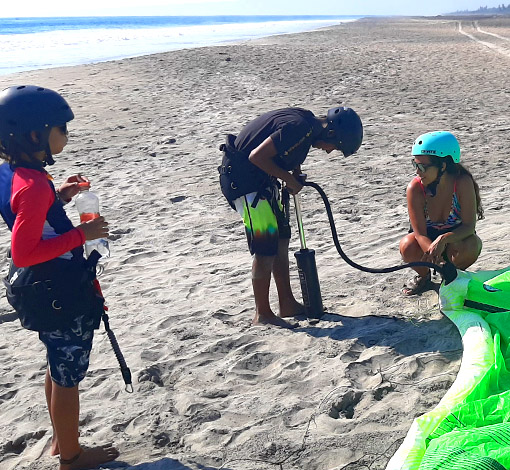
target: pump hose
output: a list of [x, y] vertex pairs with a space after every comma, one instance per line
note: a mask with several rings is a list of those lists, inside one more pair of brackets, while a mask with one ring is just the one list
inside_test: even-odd
[[109, 318], [105, 311], [102, 315], [102, 319], [109, 339], [113, 350], [119, 364], [124, 381], [126, 386], [125, 389], [128, 393], [132, 393], [133, 389], [131, 376], [131, 372], [128, 366], [120, 349], [120, 347], [114, 333], [111, 329], [109, 325]]
[[345, 254], [340, 245], [333, 216], [328, 198], [322, 188], [316, 183], [308, 181], [300, 181], [305, 186], [309, 186], [315, 189], [321, 196], [325, 206], [327, 213], [335, 246], [338, 252], [344, 261], [352, 267], [361, 271], [371, 273], [388, 273], [397, 271], [403, 269], [415, 267], [427, 267], [433, 269], [441, 275], [446, 284], [447, 284], [456, 278], [457, 274], [457, 270], [453, 264], [448, 262], [443, 266], [428, 262], [422, 261], [414, 262], [383, 268], [371, 268], [360, 265], [353, 261]]

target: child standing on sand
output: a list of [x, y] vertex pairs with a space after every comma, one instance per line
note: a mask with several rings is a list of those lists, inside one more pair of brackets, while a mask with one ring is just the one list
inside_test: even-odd
[[[62, 96], [49, 89], [33, 86], [13, 86], [0, 93], [0, 156], [7, 162], [0, 166], [0, 213], [12, 232], [11, 243], [12, 263], [7, 285], [9, 302], [15, 304], [23, 326], [38, 331], [40, 340], [46, 345], [48, 366], [45, 381], [46, 400], [53, 428], [51, 455], [59, 455], [60, 470], [72, 470], [96, 467], [117, 458], [120, 453], [110, 444], [88, 449], [79, 445], [79, 397], [78, 384], [85, 377], [88, 367], [94, 329], [98, 328], [101, 316], [103, 300], [92, 287], [93, 279], [84, 278], [87, 272], [82, 246], [85, 241], [108, 236], [107, 224], [102, 216], [74, 227], [66, 215], [63, 205], [79, 192], [79, 183], [88, 181], [79, 175], [70, 177], [56, 191], [44, 166], [54, 164], [53, 155], [61, 153], [68, 141], [67, 123], [75, 116]], [[76, 291], [69, 292], [67, 278], [74, 278], [77, 272], [81, 276]], [[61, 304], [55, 299], [50, 303], [55, 312], [47, 312], [44, 299], [60, 293]], [[25, 285], [16, 287], [23, 275], [31, 281]], [[72, 312], [67, 315], [69, 301]], [[39, 289], [43, 284], [47, 290]]]
[[[311, 111], [299, 108], [285, 108], [267, 112], [247, 124], [237, 136], [229, 135], [226, 143], [220, 147], [225, 154], [219, 170], [222, 191], [232, 207], [236, 209], [243, 219], [250, 252], [254, 255], [252, 265], [252, 284], [255, 300], [254, 325], [269, 324], [290, 329], [293, 325], [283, 319], [304, 313], [304, 306], [297, 302], [292, 292], [290, 284], [288, 250], [290, 235], [288, 212], [285, 208], [285, 199], [281, 200], [278, 179], [282, 181], [288, 194], [297, 194], [303, 187], [299, 180], [300, 166], [305, 160], [311, 147], [321, 149], [328, 153], [337, 150], [348, 156], [354, 154], [362, 143], [363, 129], [361, 120], [355, 111], [346, 107], [337, 107], [329, 110], [326, 117], [316, 117]], [[279, 316], [274, 315], [269, 302], [269, 293], [271, 274], [274, 278], [279, 296]]]

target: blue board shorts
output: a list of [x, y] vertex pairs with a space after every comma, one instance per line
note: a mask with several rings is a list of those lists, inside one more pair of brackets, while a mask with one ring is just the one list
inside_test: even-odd
[[261, 196], [254, 208], [252, 205], [257, 196], [256, 192], [250, 193], [235, 200], [234, 203], [237, 211], [243, 219], [248, 244], [251, 255], [270, 256], [276, 256], [278, 252], [279, 239], [290, 239], [291, 235], [288, 212], [283, 206], [279, 198], [279, 192], [277, 187], [269, 188], [265, 193], [263, 198]]
[[47, 351], [47, 360], [51, 378], [53, 382], [62, 387], [72, 388], [77, 385], [85, 376], [89, 366], [89, 361], [93, 338], [94, 330], [94, 320], [80, 316], [75, 319], [71, 327], [64, 330], [57, 330], [50, 332], [39, 332], [39, 339], [45, 344]]

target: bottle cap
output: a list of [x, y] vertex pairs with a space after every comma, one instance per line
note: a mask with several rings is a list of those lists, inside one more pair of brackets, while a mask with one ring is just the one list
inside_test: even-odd
[[78, 183], [78, 185], [80, 188], [86, 189], [89, 189], [90, 187], [90, 182], [82, 182]]

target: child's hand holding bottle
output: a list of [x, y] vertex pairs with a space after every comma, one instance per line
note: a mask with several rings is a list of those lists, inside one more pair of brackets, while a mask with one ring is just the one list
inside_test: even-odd
[[90, 255], [93, 250], [98, 251], [102, 258], [108, 258], [110, 255], [109, 245], [106, 239], [108, 235], [108, 225], [99, 212], [99, 199], [96, 194], [90, 191], [90, 181], [77, 183], [81, 191], [77, 197], [75, 203], [77, 209], [80, 215], [80, 219], [81, 223], [79, 227], [84, 231], [86, 237], [85, 248], [86, 258]]

